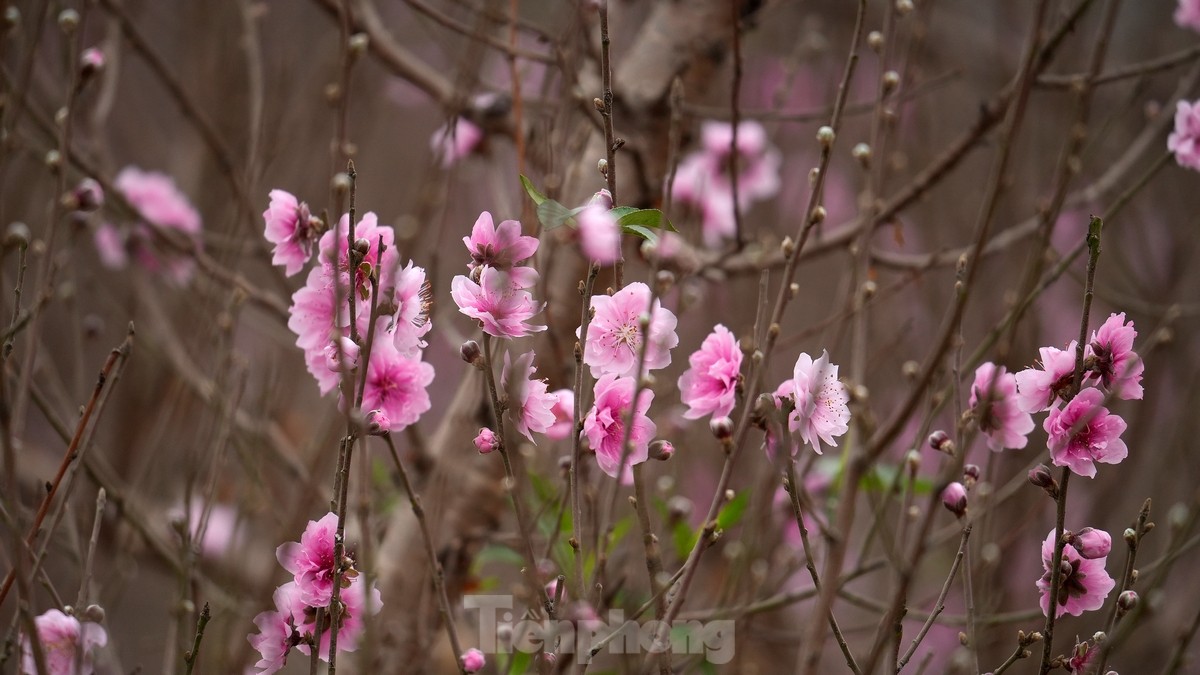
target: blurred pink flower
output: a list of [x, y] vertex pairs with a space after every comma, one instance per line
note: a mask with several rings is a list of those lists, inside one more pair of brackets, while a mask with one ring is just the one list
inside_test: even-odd
[[115, 188], [138, 214], [144, 222], [135, 222], [120, 229], [108, 224], [100, 225], [95, 234], [95, 242], [102, 262], [106, 267], [117, 269], [125, 267], [130, 257], [149, 273], [163, 275], [174, 284], [181, 286], [189, 281], [194, 271], [195, 262], [188, 254], [169, 249], [156, 239], [155, 232], [176, 231], [197, 250], [202, 249], [200, 216], [168, 176], [154, 172], [144, 172], [134, 167], [125, 167], [114, 181]]
[[1041, 368], [1027, 368], [1015, 374], [1018, 407], [1024, 412], [1031, 413], [1047, 410], [1072, 384], [1076, 355], [1077, 341], [1072, 341], [1064, 351], [1053, 347], [1040, 347]]
[[1125, 323], [1125, 313], [1112, 314], [1097, 331], [1093, 331], [1089, 345], [1092, 357], [1091, 364], [1092, 372], [1098, 374], [1101, 384], [1122, 399], [1143, 399], [1143, 389], [1141, 382], [1144, 369], [1144, 364], [1133, 350], [1133, 344], [1137, 334], [1132, 321]]
[[574, 413], [574, 392], [570, 389], [560, 389], [551, 394], [555, 397], [555, 404], [550, 408], [555, 418], [554, 423], [545, 431], [545, 435], [552, 440], [561, 440], [571, 435], [574, 423], [573, 417]]
[[795, 397], [795, 410], [789, 420], [789, 430], [798, 432], [802, 440], [812, 446], [818, 454], [822, 454], [821, 441], [837, 447], [834, 437], [847, 433], [850, 414], [848, 407], [849, 394], [837, 378], [838, 366], [830, 364], [827, 350], [815, 361], [806, 353], [801, 353], [795, 365], [793, 381], [793, 393]]
[[453, 122], [449, 122], [435, 130], [430, 139], [430, 146], [433, 156], [439, 161], [442, 168], [447, 169], [470, 154], [480, 143], [484, 136], [483, 130], [473, 123], [463, 117], [456, 117]]
[[689, 357], [690, 366], [677, 380], [682, 402], [689, 407], [683, 416], [688, 419], [697, 419], [705, 415], [726, 416], [730, 415], [735, 405], [735, 394], [743, 356], [737, 338], [723, 325], [717, 324], [703, 342], [700, 348]]
[[405, 355], [387, 342], [375, 341], [369, 359], [361, 404], [362, 410], [380, 410], [388, 423], [388, 431], [397, 432], [415, 423], [432, 406], [427, 389], [435, 377], [433, 365], [420, 360], [418, 355]]
[[480, 454], [486, 454], [490, 453], [498, 448], [498, 440], [496, 434], [490, 429], [486, 427], [481, 427], [473, 442]]
[[293, 574], [299, 601], [310, 607], [325, 607], [329, 605], [333, 589], [335, 536], [337, 529], [337, 514], [330, 512], [317, 521], [309, 521], [299, 542], [290, 542], [280, 545], [276, 551], [277, 560], [285, 570]]
[[460, 659], [463, 669], [468, 673], [475, 673], [482, 669], [486, 663], [484, 655], [478, 648], [470, 648], [461, 655]]
[[191, 535], [193, 543], [205, 557], [218, 558], [224, 555], [238, 538], [238, 510], [226, 503], [214, 502], [209, 510], [208, 523], [202, 537], [200, 530], [205, 509], [205, 501], [199, 497], [193, 497], [186, 512], [182, 504], [177, 504], [168, 511], [167, 515], [171, 520], [182, 522], [186, 519], [190, 523]]
[[985, 437], [988, 445], [994, 452], [1008, 448], [1015, 449], [1024, 448], [1028, 441], [1027, 436], [1034, 429], [1035, 425], [1031, 415], [1021, 410], [1017, 401], [1017, 381], [1014, 375], [1006, 372], [1005, 368], [988, 361], [977, 368], [968, 404], [975, 414], [980, 431]]
[[509, 408], [514, 414], [516, 430], [533, 442], [532, 432], [543, 433], [555, 423], [555, 416], [552, 409], [557, 404], [557, 397], [547, 392], [548, 387], [545, 380], [532, 378], [536, 368], [533, 364], [534, 352], [530, 351], [519, 355], [515, 361], [510, 361], [509, 353], [505, 352], [501, 378], [501, 389], [509, 394]]
[[588, 259], [602, 265], [611, 264], [619, 258], [621, 241], [621, 231], [616, 219], [603, 205], [591, 204], [574, 217], [578, 224], [581, 250]]
[[1099, 390], [1089, 387], [1082, 390], [1063, 408], [1052, 408], [1042, 426], [1049, 435], [1048, 443], [1054, 465], [1069, 467], [1075, 474], [1091, 478], [1096, 475], [1095, 462], [1118, 464], [1127, 457], [1128, 449], [1120, 437], [1127, 425], [1121, 417], [1112, 414], [1102, 405], [1104, 396]]
[[1200, 170], [1200, 148], [1197, 144], [1197, 140], [1200, 135], [1200, 101], [1190, 103], [1182, 100], [1177, 103], [1174, 130], [1169, 134], [1167, 144], [1168, 150], [1174, 153], [1178, 164], [1183, 167], [1195, 170]]
[[1200, 32], [1200, 0], [1178, 0], [1178, 5], [1174, 15], [1174, 20], [1176, 24], [1182, 28], [1188, 28]]
[[656, 299], [651, 303], [651, 291], [646, 284], [634, 281], [610, 296], [604, 295], [592, 296], [591, 303], [594, 315], [589, 326], [583, 359], [590, 367], [593, 377], [609, 374], [635, 377], [643, 338], [639, 318], [644, 314], [649, 314], [648, 339], [644, 367], [646, 371], [662, 368], [671, 363], [671, 351], [678, 343], [676, 316]]
[[[103, 627], [91, 622], [83, 623], [57, 609], [50, 609], [33, 620], [42, 649], [48, 675], [90, 675], [94, 672], [91, 653], [94, 648], [106, 646], [107, 634]], [[38, 673], [30, 640], [23, 632], [19, 640], [21, 651], [21, 673], [31, 675]], [[82, 659], [79, 670], [75, 668], [77, 651], [82, 651]]]
[[[349, 585], [344, 587], [339, 595], [344, 607], [339, 626], [337, 644], [339, 653], [356, 651], [359, 639], [364, 629], [364, 614], [374, 615], [379, 613], [382, 607], [382, 598], [379, 589], [372, 586], [368, 592], [365, 588], [364, 577], [360, 575], [349, 580]], [[330, 643], [330, 632], [327, 627], [321, 632], [318, 657], [327, 662]], [[315, 625], [311, 620], [302, 625], [303, 632], [310, 635], [314, 632]], [[309, 655], [311, 649], [305, 644], [301, 644], [296, 648], [302, 653]], [[306, 613], [305, 618], [309, 618], [310, 614]]]
[[190, 235], [199, 236], [202, 227], [200, 215], [170, 177], [159, 172], [143, 171], [136, 167], [128, 166], [120, 171], [114, 181], [114, 186], [148, 223], [161, 228], [177, 230]]
[[[1085, 612], [1101, 608], [1106, 597], [1117, 584], [1105, 570], [1106, 558], [1085, 559], [1072, 547], [1064, 546], [1062, 556], [1062, 571], [1059, 591], [1056, 601], [1056, 617], [1061, 617], [1064, 613], [1078, 616]], [[1055, 545], [1055, 531], [1051, 530], [1042, 545], [1042, 559], [1045, 572], [1036, 584], [1041, 593], [1040, 605], [1044, 614], [1049, 614], [1051, 577]]]
[[[776, 195], [780, 187], [780, 154], [768, 141], [765, 129], [758, 121], [743, 121], [738, 124], [737, 152], [738, 158], [738, 198], [743, 204], [768, 199]], [[727, 123], [710, 121], [703, 124], [701, 130], [701, 143], [713, 169], [714, 187], [731, 193], [731, 151], [733, 126]]]
[[272, 264], [284, 267], [286, 276], [292, 276], [301, 270], [311, 257], [316, 232], [311, 225], [311, 215], [307, 204], [299, 201], [291, 193], [278, 189], [270, 190], [270, 203], [263, 215], [265, 224], [264, 237], [274, 245]]
[[[509, 273], [490, 266], [483, 266], [477, 283], [465, 275], [455, 276], [451, 283], [451, 296], [463, 314], [480, 322], [483, 330], [490, 335], [502, 338], [515, 338], [546, 330], [546, 326], [531, 325], [526, 323], [542, 309], [533, 298], [531, 293], [517, 286]], [[518, 268], [531, 272], [532, 268]]]
[[104, 53], [101, 49], [94, 47], [89, 47], [82, 51], [79, 58], [80, 66], [84, 70], [93, 73], [103, 68], [106, 63], [106, 58]]
[[536, 254], [540, 242], [535, 237], [522, 235], [520, 222], [513, 220], [502, 221], [498, 227], [494, 225], [492, 215], [487, 211], [483, 211], [474, 224], [471, 235], [462, 239], [473, 260], [468, 264], [471, 269], [481, 266], [487, 266], [507, 271]]
[[124, 239], [120, 230], [115, 226], [109, 223], [103, 223], [94, 232], [94, 241], [101, 263], [109, 269], [122, 269], [127, 266], [129, 258]]
[[[622, 444], [625, 439], [625, 417], [633, 401], [635, 380], [609, 373], [600, 377], [595, 385], [594, 394], [595, 403], [584, 420], [582, 431], [596, 455], [598, 465], [609, 476], [616, 478], [621, 464]], [[654, 396], [652, 391], [643, 388], [634, 411], [629, 439], [633, 447], [628, 456], [622, 480], [632, 475], [631, 466], [648, 460], [648, 446], [657, 431], [656, 424], [646, 416]]]

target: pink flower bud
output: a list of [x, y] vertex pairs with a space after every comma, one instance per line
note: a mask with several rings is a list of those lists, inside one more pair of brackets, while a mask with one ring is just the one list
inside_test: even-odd
[[98, 182], [91, 178], [83, 178], [72, 192], [73, 199], [75, 207], [80, 211], [89, 212], [99, 209], [104, 204], [104, 193], [102, 188]]
[[665, 461], [671, 458], [675, 451], [673, 444], [665, 440], [656, 440], [649, 445], [648, 454], [650, 458], [661, 461]]
[[1136, 591], [1126, 590], [1119, 595], [1117, 603], [1119, 610], [1123, 613], [1133, 610], [1137, 605], [1139, 601], [1139, 597]]
[[613, 208], [613, 202], [611, 194], [607, 189], [602, 189], [595, 193], [588, 203], [588, 205], [596, 204], [602, 206], [605, 210]]
[[961, 483], [953, 482], [948, 485], [943, 491], [941, 496], [944, 506], [958, 517], [961, 518], [965, 513], [967, 509], [967, 495], [965, 487]]
[[935, 430], [928, 438], [928, 443], [930, 447], [941, 452], [952, 453], [954, 449], [954, 444], [952, 440], [946, 432], [942, 430]]
[[483, 668], [486, 662], [483, 654], [478, 648], [470, 648], [459, 657], [464, 670], [468, 673], [473, 673], [477, 672]]
[[1058, 489], [1058, 485], [1047, 466], [1041, 464], [1028, 472], [1028, 479], [1030, 483], [1045, 490], [1052, 498], [1057, 498]]
[[83, 72], [88, 75], [93, 74], [99, 71], [104, 67], [106, 60], [104, 53], [99, 48], [92, 47], [84, 50], [80, 55], [80, 67]]
[[710, 422], [710, 429], [714, 436], [720, 440], [727, 440], [731, 438], [733, 433], [733, 421], [728, 417], [713, 417]]
[[384, 435], [389, 432], [391, 425], [391, 421], [384, 411], [379, 409], [375, 409], [368, 412], [366, 416], [368, 434], [373, 435]]
[[1107, 532], [1088, 527], [1076, 532], [1072, 545], [1084, 559], [1093, 559], [1102, 558], [1108, 555], [1111, 549], [1111, 537]]
[[334, 372], [344, 372], [355, 369], [358, 365], [359, 347], [350, 337], [342, 336], [335, 341], [331, 341], [325, 348], [326, 364], [329, 369]]
[[973, 464], [966, 464], [963, 469], [964, 473], [964, 481], [969, 482], [976, 482], [979, 480], [981, 473], [980, 466]]
[[462, 359], [466, 362], [472, 365], [479, 366], [482, 362], [482, 354], [479, 344], [473, 340], [468, 340], [461, 345], [460, 352]]
[[475, 445], [481, 454], [488, 454], [498, 448], [498, 439], [495, 433], [487, 427], [482, 427], [473, 441]]

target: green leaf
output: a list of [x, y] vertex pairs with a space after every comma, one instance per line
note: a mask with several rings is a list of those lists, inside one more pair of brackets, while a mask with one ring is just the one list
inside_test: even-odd
[[659, 209], [633, 209], [629, 207], [618, 207], [610, 211], [618, 220], [618, 224], [623, 227], [635, 225], [651, 228], [667, 230], [673, 232], [678, 231]]
[[721, 529], [728, 529], [738, 524], [741, 520], [749, 503], [749, 491], [744, 490], [737, 493], [733, 500], [728, 503], [722, 508], [717, 517], [717, 523]]
[[525, 175], [520, 175], [519, 177], [522, 184], [527, 193], [536, 205], [540, 206], [543, 202], [547, 201], [547, 197], [536, 189], [530, 180]]
[[550, 230], [568, 223], [574, 225], [573, 217], [584, 209], [584, 207], [569, 209], [555, 200], [546, 199], [537, 205], [537, 215], [545, 230]]
[[506, 546], [492, 545], [485, 545], [474, 558], [473, 562], [473, 566], [477, 569], [484, 565], [491, 563], [516, 567], [519, 568], [524, 566], [524, 560], [521, 554]]
[[658, 235], [649, 229], [639, 225], [627, 225], [622, 227], [622, 231], [627, 234], [638, 236], [654, 244], [657, 244]]
[[509, 661], [507, 672], [510, 674], [523, 674], [533, 671], [532, 664], [532, 654], [523, 651], [517, 650], [512, 655]]

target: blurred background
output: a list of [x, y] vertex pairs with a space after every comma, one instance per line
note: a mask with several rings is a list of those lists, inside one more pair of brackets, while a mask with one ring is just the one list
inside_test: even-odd
[[[523, 599], [513, 520], [497, 458], [479, 456], [470, 439], [490, 419], [480, 379], [457, 352], [478, 330], [449, 299], [449, 279], [466, 271], [461, 239], [484, 209], [541, 236], [539, 288], [550, 330], [512, 346], [535, 353], [551, 391], [573, 385], [572, 347], [585, 264], [567, 228], [542, 232], [518, 174], [570, 207], [603, 188], [598, 21], [592, 3], [478, 0], [7, 1], [4, 7], [0, 223], [28, 225], [28, 254], [6, 237], [1, 273], [4, 320], [36, 306], [36, 315], [6, 338], [4, 378], [17, 458], [4, 505], [28, 528], [108, 355], [135, 325], [132, 351], [85, 451], [48, 545], [46, 569], [68, 603], [77, 589], [100, 486], [106, 489], [90, 597], [105, 609], [109, 643], [96, 654], [96, 672], [182, 672], [200, 604], [213, 607], [197, 672], [241, 672], [257, 659], [245, 638], [285, 577], [272, 552], [328, 511], [341, 415], [334, 397], [321, 397], [286, 324], [290, 296], [303, 282], [272, 267], [261, 216], [272, 188], [286, 189], [332, 220], [343, 202], [331, 185], [350, 157], [357, 170], [357, 206], [395, 228], [399, 253], [430, 273], [433, 327], [425, 357], [436, 369], [430, 412], [396, 440], [429, 510], [456, 608], [465, 592], [511, 592]], [[828, 352], [852, 392], [855, 421], [840, 447], [799, 461], [816, 504], [815, 555], [822, 560], [843, 459], [894, 414], [914, 386], [913, 370], [931, 355], [952, 302], [958, 257], [972, 244], [993, 182], [1001, 189], [962, 326], [962, 350], [951, 349], [919, 403], [866, 479], [844, 570], [886, 561], [848, 583], [833, 608], [854, 651], [866, 653], [893, 590], [886, 537], [906, 515], [894, 479], [910, 449], [922, 455], [913, 503], [923, 511], [942, 457], [923, 440], [932, 429], [953, 430], [969, 390], [952, 386], [956, 352], [968, 386], [975, 363], [990, 359], [1013, 371], [1035, 365], [1039, 348], [1078, 338], [1086, 254], [1035, 296], [1011, 326], [1004, 319], [1083, 239], [1090, 213], [1106, 217], [1089, 331], [1117, 311], [1135, 322], [1146, 367], [1144, 400], [1117, 402], [1130, 458], [1073, 483], [1066, 527], [1094, 526], [1114, 534], [1108, 572], [1119, 577], [1126, 549], [1120, 538], [1148, 497], [1158, 525], [1137, 555], [1142, 606], [1108, 664], [1121, 673], [1158, 672], [1195, 617], [1196, 411], [1199, 295], [1196, 174], [1164, 158], [1176, 100], [1197, 97], [1200, 61], [1197, 33], [1174, 23], [1175, 1], [1048, 0], [1043, 34], [1061, 38], [1041, 61], [1015, 138], [1003, 131], [1037, 3], [962, 3], [916, 0], [910, 12], [872, 0], [823, 190], [827, 216], [806, 241], [764, 390], [790, 377], [797, 354]], [[779, 244], [805, 221], [820, 125], [828, 123], [855, 26], [856, 3], [735, 0], [613, 0], [609, 3], [619, 204], [665, 209], [679, 230], [678, 251], [660, 262], [677, 276], [663, 302], [680, 317], [672, 366], [655, 374], [653, 417], [678, 454], [647, 466], [667, 570], [683, 563], [677, 535], [701, 524], [725, 457], [703, 422], [684, 421], [675, 380], [716, 322], [753, 344], [756, 308], [774, 298], [784, 273]], [[372, 440], [352, 473], [349, 542], [380, 587], [385, 605], [345, 668], [359, 672], [453, 672], [419, 539], [384, 447]], [[981, 670], [995, 669], [1016, 647], [1016, 630], [1038, 631], [1039, 546], [1054, 523], [1054, 503], [1024, 478], [1047, 455], [1040, 417], [1026, 449], [993, 453], [977, 440], [965, 460], [985, 468], [970, 558]], [[753, 430], [731, 481], [745, 509], [705, 557], [682, 615], [700, 617], [811, 587], [776, 473]], [[704, 121], [727, 121], [739, 62], [738, 117], [760, 123], [779, 156], [779, 192], [744, 209], [745, 243], [705, 244], [701, 214], [684, 202], [663, 204], [669, 169], [698, 148]], [[129, 165], [169, 175], [202, 217], [202, 253], [157, 239], [152, 246], [195, 267], [183, 282], [134, 262], [113, 270], [96, 247], [97, 232], [137, 221], [119, 199], [87, 211], [62, 200], [89, 176], [111, 197], [116, 174]], [[793, 667], [814, 602], [799, 600], [737, 615], [735, 660], [720, 672], [776, 672]], [[958, 524], [939, 512], [908, 596], [903, 648], [929, 613], [958, 546]], [[522, 447], [529, 505], [552, 525], [570, 442], [544, 440]], [[965, 611], [960, 581], [907, 671], [965, 672], [958, 641]], [[613, 550], [606, 604], [632, 611], [649, 597], [637, 531]], [[1056, 655], [1104, 627], [1108, 608], [1059, 622]], [[438, 131], [461, 117], [481, 135], [448, 157]], [[182, 513], [213, 505], [206, 540], [185, 544]], [[625, 280], [651, 280], [653, 261], [628, 237]], [[606, 659], [591, 672], [640, 672], [641, 659]], [[81, 76], [78, 58], [85, 48], [99, 49], [104, 65]], [[35, 583], [34, 614], [56, 605], [52, 593]], [[841, 672], [842, 658], [831, 640], [821, 672]], [[475, 615], [459, 609], [459, 631], [474, 644]], [[709, 673], [714, 666], [679, 657], [676, 669]], [[886, 70], [897, 78], [883, 103], [875, 102]], [[0, 609], [6, 632], [17, 605], [11, 596]], [[992, 175], [998, 152], [1012, 151], [1003, 175]], [[566, 562], [551, 554], [543, 572], [549, 580]], [[72, 32], [57, 19], [68, 8], [80, 16]], [[608, 477], [590, 471], [589, 497]], [[870, 143], [867, 167], [851, 150]], [[5, 537], [4, 570], [17, 553]], [[615, 283], [606, 267], [596, 289]], [[763, 269], [771, 292], [758, 296]]]

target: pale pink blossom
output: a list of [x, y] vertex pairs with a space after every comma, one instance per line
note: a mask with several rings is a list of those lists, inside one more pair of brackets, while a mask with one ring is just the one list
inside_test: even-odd
[[555, 402], [551, 409], [555, 422], [545, 431], [545, 435], [552, 440], [561, 440], [571, 435], [574, 425], [574, 392], [570, 389], [561, 389], [551, 393], [555, 398]]
[[186, 511], [181, 503], [168, 510], [167, 515], [172, 521], [189, 522], [192, 541], [204, 556], [212, 558], [220, 558], [238, 539], [238, 512], [236, 508], [225, 503], [215, 502], [208, 509], [208, 523], [201, 533], [206, 505], [205, 501], [198, 497], [193, 497]]
[[[34, 623], [42, 650], [48, 675], [92, 675], [93, 671], [92, 651], [97, 647], [103, 647], [107, 642], [107, 634], [103, 627], [91, 622], [81, 622], [57, 609], [51, 609], [34, 619]], [[22, 633], [19, 640], [21, 652], [21, 675], [34, 675], [38, 673], [31, 643], [28, 636]], [[83, 654], [80, 668], [76, 669], [76, 656], [81, 649]]]
[[490, 212], [484, 211], [480, 215], [474, 225], [470, 236], [462, 239], [471, 256], [470, 267], [487, 266], [507, 271], [536, 254], [539, 244], [538, 238], [522, 235], [520, 222], [513, 220], [506, 220], [495, 226]]
[[162, 173], [150, 171], [143, 171], [130, 165], [120, 171], [114, 181], [114, 186], [145, 221], [157, 227], [179, 231], [189, 235], [198, 236], [202, 228], [201, 217], [186, 197], [177, 187], [173, 179]]
[[487, 454], [492, 452], [499, 447], [499, 443], [496, 433], [489, 428], [481, 427], [473, 442], [480, 454]]
[[1093, 559], [1106, 557], [1111, 550], [1111, 537], [1107, 532], [1090, 527], [1085, 527], [1075, 534], [1071, 544], [1080, 554], [1084, 559]]
[[435, 130], [430, 139], [430, 147], [433, 155], [439, 162], [442, 168], [446, 169], [467, 156], [478, 147], [484, 136], [483, 130], [472, 122], [462, 117], [456, 117], [453, 121], [447, 123]]
[[109, 223], [103, 223], [94, 232], [94, 241], [101, 263], [109, 269], [124, 269], [128, 264], [129, 257], [123, 235], [117, 227]]
[[[736, 221], [733, 209], [732, 193], [716, 188], [710, 159], [701, 154], [694, 154], [685, 158], [677, 168], [672, 191], [672, 198], [676, 203], [692, 206], [700, 216], [702, 236], [705, 246], [712, 248], [718, 248], [724, 240], [733, 238], [736, 234]], [[664, 253], [659, 253], [665, 257], [672, 257]]]
[[1049, 447], [1054, 465], [1069, 467], [1073, 473], [1091, 478], [1096, 475], [1095, 462], [1118, 464], [1129, 454], [1126, 445], [1120, 438], [1127, 425], [1121, 417], [1110, 413], [1102, 404], [1105, 396], [1098, 390], [1089, 386], [1080, 392], [1062, 408], [1052, 408], [1042, 426], [1048, 434]]
[[1174, 130], [1169, 134], [1167, 145], [1169, 151], [1174, 153], [1177, 162], [1180, 166], [1200, 171], [1200, 147], [1197, 142], [1200, 135], [1200, 101], [1190, 102], [1180, 100], [1177, 104]]
[[1076, 358], [1077, 341], [1072, 341], [1064, 351], [1051, 347], [1040, 347], [1041, 368], [1027, 368], [1015, 374], [1017, 389], [1017, 405], [1023, 411], [1029, 413], [1040, 412], [1049, 409], [1055, 401], [1065, 395], [1072, 385]]
[[1028, 441], [1027, 436], [1034, 429], [1035, 425], [1031, 415], [1021, 410], [1017, 398], [1017, 381], [1014, 375], [1006, 372], [1006, 368], [987, 361], [977, 368], [968, 404], [974, 412], [980, 431], [984, 436], [989, 447], [994, 451], [1024, 448]]
[[644, 372], [665, 367], [671, 363], [670, 351], [679, 343], [676, 332], [677, 318], [656, 299], [651, 303], [651, 291], [645, 283], [632, 282], [611, 296], [603, 295], [593, 296], [590, 302], [594, 315], [590, 322], [582, 360], [590, 367], [593, 377], [609, 374], [624, 376], [638, 375], [637, 371], [643, 337], [639, 319], [643, 314], [649, 316], [648, 332]]
[[537, 379], [532, 376], [537, 369], [533, 364], [534, 352], [528, 351], [517, 357], [515, 361], [510, 361], [509, 353], [505, 351], [501, 379], [501, 387], [508, 394], [509, 408], [513, 414], [517, 431], [533, 442], [532, 432], [545, 433], [555, 422], [555, 416], [552, 409], [557, 402], [557, 397], [549, 392], [545, 379]]
[[325, 607], [329, 605], [333, 587], [335, 542], [338, 521], [336, 513], [330, 512], [317, 521], [309, 521], [299, 542], [290, 542], [280, 545], [276, 551], [277, 560], [285, 570], [293, 574], [298, 600], [311, 607]]
[[470, 648], [459, 657], [463, 668], [468, 673], [474, 673], [479, 671], [485, 666], [486, 662], [484, 655], [478, 648]]
[[[1105, 570], [1106, 558], [1085, 559], [1071, 546], [1064, 546], [1062, 554], [1062, 570], [1059, 589], [1055, 604], [1056, 618], [1066, 614], [1078, 616], [1084, 612], [1100, 609], [1116, 583]], [[1044, 614], [1049, 614], [1051, 577], [1055, 547], [1055, 531], [1051, 530], [1042, 545], [1042, 559], [1045, 572], [1036, 584], [1041, 593], [1040, 605]]]
[[1098, 376], [1102, 385], [1121, 399], [1143, 399], [1143, 389], [1141, 381], [1145, 365], [1133, 350], [1133, 344], [1137, 334], [1132, 321], [1125, 323], [1125, 313], [1111, 314], [1098, 330], [1093, 332], [1089, 344], [1091, 355], [1089, 362], [1092, 373]]
[[481, 270], [478, 283], [463, 274], [453, 277], [451, 284], [451, 296], [462, 314], [478, 321], [485, 333], [502, 338], [515, 338], [546, 330], [546, 326], [532, 325], [527, 322], [543, 308], [533, 298], [530, 292], [518, 287], [509, 273], [491, 266], [484, 266]]
[[599, 204], [591, 204], [575, 216], [578, 227], [581, 249], [588, 259], [602, 265], [613, 264], [620, 256], [621, 231], [616, 219], [607, 208]]
[[1174, 14], [1174, 20], [1176, 24], [1182, 28], [1188, 28], [1200, 33], [1200, 0], [1178, 0], [1178, 5]]
[[1098, 663], [1101, 650], [1087, 641], [1077, 643], [1065, 665], [1066, 669], [1073, 675], [1086, 675], [1090, 673], [1097, 675], [1093, 670]]
[[629, 441], [633, 446], [624, 465], [625, 471], [620, 474], [622, 447], [626, 435], [625, 420], [633, 401], [635, 381], [631, 378], [608, 373], [599, 378], [594, 387], [594, 404], [584, 420], [582, 433], [587, 439], [596, 456], [598, 465], [607, 475], [616, 478], [620, 475], [623, 481], [632, 475], [631, 466], [648, 460], [648, 446], [657, 431], [656, 425], [646, 414], [653, 399], [653, 392], [644, 388], [641, 392], [632, 419], [632, 428], [629, 432]]
[[272, 263], [277, 266], [284, 266], [286, 276], [292, 276], [301, 270], [311, 257], [316, 233], [312, 226], [312, 219], [308, 205], [298, 201], [294, 195], [281, 189], [270, 190], [270, 203], [263, 215], [265, 226], [264, 237], [274, 245]]
[[432, 406], [427, 390], [434, 377], [433, 365], [420, 360], [418, 355], [407, 355], [398, 351], [392, 344], [377, 341], [373, 346], [368, 363], [361, 404], [363, 410], [380, 410], [388, 424], [387, 431], [398, 432], [415, 423]]
[[743, 355], [736, 337], [723, 325], [717, 324], [703, 342], [700, 348], [689, 357], [690, 366], [677, 380], [682, 402], [689, 407], [683, 416], [688, 419], [697, 419], [705, 415], [724, 416], [730, 415], [735, 405], [735, 396]]
[[848, 429], [850, 414], [848, 406], [849, 396], [845, 387], [837, 378], [838, 366], [830, 364], [827, 351], [815, 361], [806, 353], [802, 353], [796, 362], [793, 375], [795, 410], [789, 420], [789, 430], [799, 433], [802, 440], [812, 446], [818, 454], [822, 453], [821, 441], [837, 447], [834, 437], [843, 435]]
[[396, 311], [385, 320], [381, 317], [381, 327], [392, 333], [394, 346], [402, 353], [409, 355], [415, 355], [417, 351], [427, 346], [424, 337], [432, 328], [430, 317], [432, 305], [432, 291], [424, 269], [416, 265], [410, 260], [406, 266], [397, 268], [393, 277], [394, 290], [381, 287], [381, 294], [385, 300], [390, 296]]

